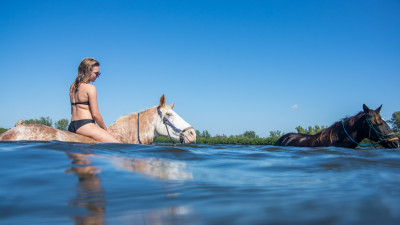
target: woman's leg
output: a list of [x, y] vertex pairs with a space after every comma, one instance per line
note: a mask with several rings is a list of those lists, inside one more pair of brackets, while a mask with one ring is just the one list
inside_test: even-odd
[[78, 134], [82, 135], [87, 136], [99, 142], [120, 142], [115, 137], [110, 134], [105, 130], [93, 123], [88, 123], [79, 128], [76, 132]]

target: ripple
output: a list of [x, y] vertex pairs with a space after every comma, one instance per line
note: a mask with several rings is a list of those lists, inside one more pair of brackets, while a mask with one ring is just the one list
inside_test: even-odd
[[71, 224], [71, 219], [78, 223], [128, 223], [140, 218], [140, 223], [175, 224], [228, 224], [232, 223], [249, 224], [365, 224], [396, 224], [400, 219], [400, 151], [370, 148], [350, 149], [329, 147], [325, 148], [303, 148], [270, 146], [204, 145], [200, 144], [188, 145], [155, 144], [150, 146], [126, 144], [89, 144], [54, 142], [0, 142], [0, 212], [0, 223], [9, 224], [43, 223], [58, 224]]

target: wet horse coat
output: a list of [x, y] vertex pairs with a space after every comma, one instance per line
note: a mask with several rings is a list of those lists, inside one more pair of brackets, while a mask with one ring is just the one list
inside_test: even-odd
[[[183, 142], [188, 143], [196, 142], [196, 135], [193, 128], [177, 114], [172, 110], [175, 104], [169, 105], [165, 105], [165, 98], [163, 94], [160, 99], [160, 104], [140, 113], [139, 127], [138, 124], [138, 113], [133, 113], [127, 116], [123, 116], [110, 126], [108, 128], [113, 132], [117, 139], [124, 143], [140, 144], [138, 138], [139, 136], [142, 144], [152, 144], [155, 138], [162, 136], [170, 138], [174, 141], [178, 142], [183, 135], [184, 139]], [[68, 142], [96, 143], [96, 141], [88, 137], [43, 125], [31, 124], [18, 124], [13, 128], [0, 135], [0, 141], [18, 141], [23, 140], [46, 141], [50, 141], [54, 140]], [[170, 130], [164, 123], [164, 119], [160, 118], [167, 118], [184, 132], [180, 133], [172, 129]], [[161, 115], [158, 113], [157, 107], [160, 109]]]
[[399, 140], [391, 130], [385, 121], [381, 117], [379, 114], [382, 106], [375, 110], [371, 110], [365, 105], [363, 105], [364, 111], [352, 117], [344, 119], [314, 135], [310, 135], [297, 133], [289, 133], [281, 137], [274, 145], [279, 146], [314, 147], [325, 147], [330, 146], [352, 148], [356, 148], [365, 137], [380, 144], [386, 148], [399, 148]]

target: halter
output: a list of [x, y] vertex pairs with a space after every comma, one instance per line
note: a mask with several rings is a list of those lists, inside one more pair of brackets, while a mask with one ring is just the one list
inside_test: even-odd
[[[370, 125], [370, 129], [371, 129], [375, 132], [378, 137], [380, 141], [378, 143], [386, 141], [393, 141], [398, 140], [398, 137], [392, 138], [385, 138], [388, 137], [390, 135], [395, 135], [395, 133], [390, 133], [385, 135], [379, 132], [373, 125], [372, 121], [370, 119], [372, 119], [374, 117], [374, 113], [371, 118], [370, 118], [367, 116], [366, 116], [369, 127]], [[381, 137], [384, 136], [384, 138]]]
[[[372, 129], [378, 137], [379, 138], [379, 142], [376, 143], [380, 143], [384, 141], [393, 141], [398, 139], [397, 137], [395, 138], [390, 139], [386, 138], [382, 138], [383, 134], [378, 131], [374, 126], [371, 120], [374, 116], [374, 112], [373, 114], [370, 118], [366, 113], [365, 116], [366, 120], [371, 132]], [[362, 144], [357, 142], [350, 136], [346, 130], [344, 125], [344, 121], [342, 119], [342, 125], [344, 130], [346, 134], [352, 142], [358, 145], [365, 147], [369, 147], [371, 146], [376, 147], [376, 145], [374, 144]], [[370, 133], [369, 131], [369, 140], [370, 138]], [[389, 135], [384, 135], [384, 136], [388, 136]], [[391, 134], [393, 133], [388, 134], [390, 135]]]
[[[167, 126], [170, 126], [175, 132], [179, 133], [180, 141], [182, 143], [184, 143], [185, 139], [185, 137], [184, 133], [188, 130], [193, 128], [194, 127], [190, 126], [182, 130], [173, 125], [164, 115], [164, 117], [160, 119], [162, 119], [167, 131], [169, 137], [171, 141], [172, 141], [174, 145], [175, 143], [171, 137], [169, 131], [169, 130]], [[158, 114], [162, 117], [162, 113], [160, 109], [160, 106], [157, 107]]]
[[[184, 143], [185, 139], [185, 137], [184, 132], [185, 132], [190, 129], [193, 129], [193, 127], [191, 126], [181, 130], [175, 126], [164, 116], [162, 119], [167, 131], [169, 137], [171, 141], [172, 141], [174, 145], [175, 143], [171, 137], [168, 129], [167, 125], [171, 127], [175, 132], [179, 133], [180, 141], [182, 143]], [[140, 113], [138, 113], [137, 126], [137, 136], [139, 144], [142, 144], [139, 133], [139, 125]], [[160, 106], [158, 106], [157, 109], [159, 115], [162, 116], [162, 113], [160, 109]]]

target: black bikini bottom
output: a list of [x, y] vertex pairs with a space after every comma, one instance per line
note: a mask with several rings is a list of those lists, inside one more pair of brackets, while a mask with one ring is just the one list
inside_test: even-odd
[[95, 123], [95, 121], [93, 120], [88, 119], [85, 119], [81, 120], [71, 121], [71, 122], [68, 128], [68, 131], [75, 133], [76, 133], [77, 130], [84, 125], [88, 124], [89, 123]]

